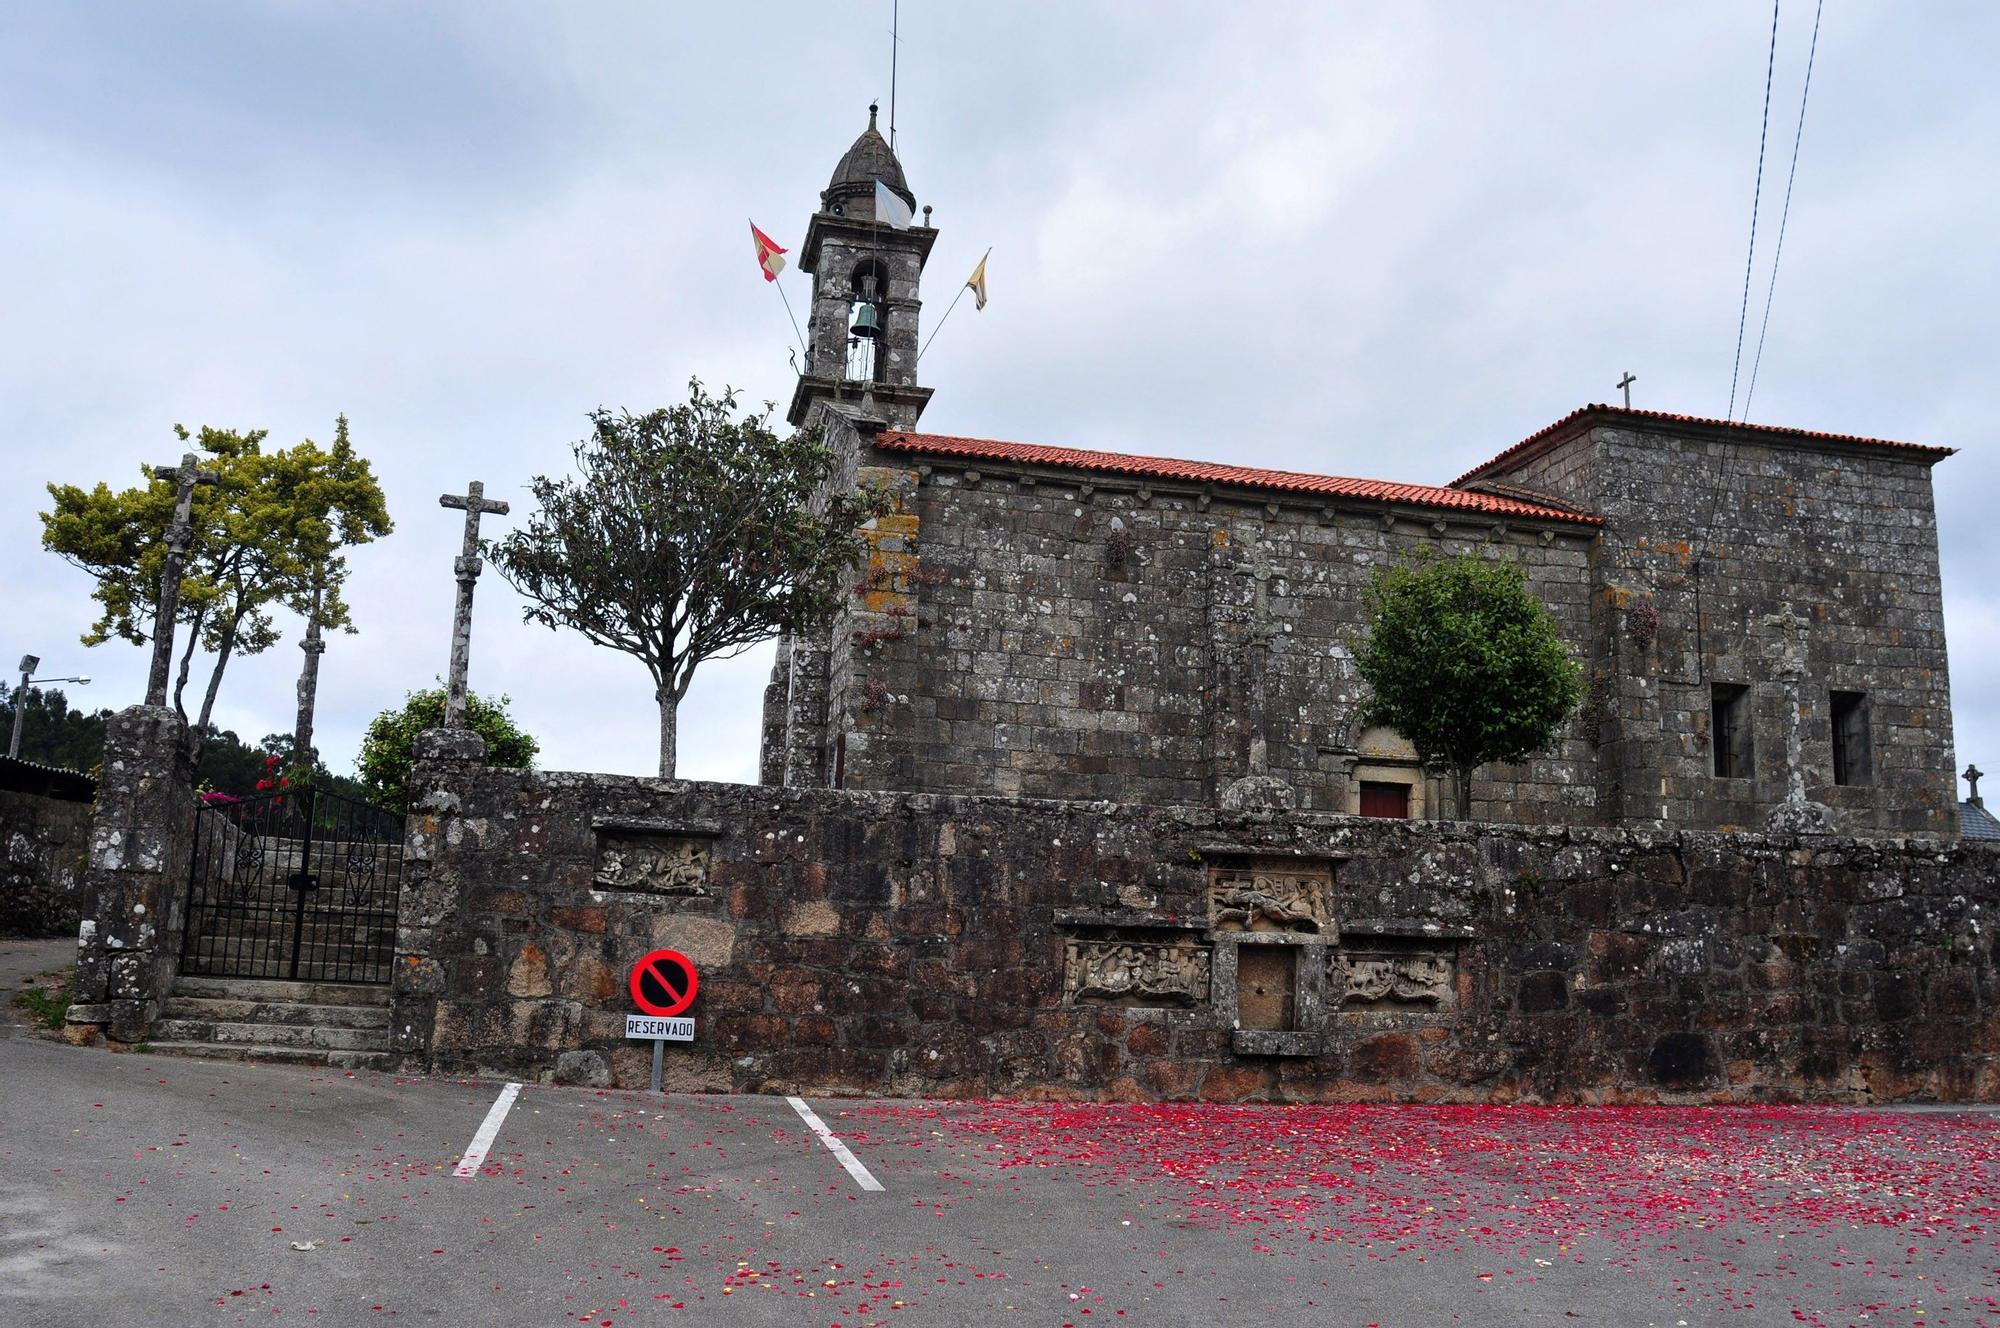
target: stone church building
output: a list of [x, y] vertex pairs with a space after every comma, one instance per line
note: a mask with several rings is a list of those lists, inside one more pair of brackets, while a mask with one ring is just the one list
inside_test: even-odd
[[1367, 625], [1362, 593], [1372, 570], [1428, 550], [1518, 563], [1587, 669], [1589, 700], [1548, 751], [1520, 765], [1489, 764], [1474, 774], [1474, 818], [1534, 825], [1833, 829], [1865, 836], [1956, 833], [1950, 697], [1930, 468], [1953, 449], [1596, 405], [1584, 406], [1445, 485], [1348, 478], [922, 432], [931, 389], [917, 381], [921, 277], [938, 232], [876, 218], [877, 180], [914, 209], [917, 200], [873, 116], [838, 164], [797, 256], [813, 281], [808, 358], [788, 410], [793, 425], [823, 427], [843, 461], [836, 483], [883, 486], [895, 505], [868, 533], [870, 553], [845, 612], [824, 633], [783, 638], [766, 697], [761, 772], [764, 784], [1308, 810], [1438, 820], [1454, 804], [1449, 777], [1425, 772], [1397, 733], [1363, 726], [1351, 644]]

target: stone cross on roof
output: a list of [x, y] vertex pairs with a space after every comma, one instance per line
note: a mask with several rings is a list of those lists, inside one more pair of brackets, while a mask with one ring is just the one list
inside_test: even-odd
[[217, 484], [221, 478], [218, 472], [200, 468], [195, 453], [184, 453], [179, 463], [149, 467], [154, 479], [174, 482], [177, 487], [174, 516], [166, 532], [167, 557], [162, 571], [153, 634], [153, 650], [145, 704], [152, 706], [165, 706], [174, 644], [174, 627], [185, 568], [186, 552], [192, 540], [192, 499], [196, 484]]
[[474, 587], [483, 565], [479, 555], [479, 524], [483, 514], [506, 515], [510, 510], [506, 501], [484, 499], [482, 481], [471, 481], [464, 495], [442, 494], [439, 499], [441, 507], [465, 510], [463, 549], [454, 566], [458, 587], [450, 659], [444, 729], [463, 728], [469, 661], [469, 645]]

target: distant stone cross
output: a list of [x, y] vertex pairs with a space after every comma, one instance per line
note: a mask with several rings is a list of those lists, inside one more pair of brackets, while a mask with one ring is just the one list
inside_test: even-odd
[[482, 569], [479, 553], [479, 526], [482, 514], [506, 515], [509, 510], [508, 502], [484, 499], [482, 482], [471, 481], [465, 495], [442, 494], [439, 500], [442, 507], [465, 510], [463, 550], [454, 565], [458, 587], [451, 650], [446, 707], [443, 728], [454, 729], [463, 727], [466, 699], [472, 607], [475, 583]]
[[1983, 806], [1979, 797], [1978, 784], [1984, 773], [1973, 764], [1969, 763], [1967, 769], [1962, 775], [1968, 782], [1970, 789], [1968, 800], [1977, 805]]
[[192, 500], [196, 484], [216, 484], [220, 479], [218, 472], [200, 469], [195, 454], [186, 452], [178, 464], [149, 467], [154, 479], [173, 481], [177, 486], [174, 517], [166, 532], [167, 556], [162, 572], [153, 633], [154, 648], [149, 675], [146, 705], [165, 706], [174, 644], [174, 628], [184, 573], [186, 552], [192, 540]]
[[1629, 371], [1625, 371], [1617, 386], [1622, 389], [1624, 396], [1624, 408], [1631, 409], [1630, 385], [1637, 380]]

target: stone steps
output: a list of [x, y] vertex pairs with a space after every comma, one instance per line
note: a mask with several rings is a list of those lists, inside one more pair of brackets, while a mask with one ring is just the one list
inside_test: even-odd
[[389, 1022], [387, 1005], [313, 1004], [250, 998], [193, 997], [176, 994], [164, 1001], [161, 1017], [218, 1024], [303, 1025], [350, 1029], [387, 1029]]
[[203, 1042], [221, 1045], [303, 1048], [348, 1051], [386, 1051], [389, 1045], [387, 1026], [376, 1028], [317, 1026], [307, 1023], [223, 1022], [184, 1018], [162, 1018], [154, 1023], [154, 1036], [172, 1043]]
[[269, 1003], [321, 1005], [372, 1005], [386, 1007], [390, 997], [387, 985], [302, 981], [298, 982], [209, 977], [182, 976], [176, 979], [173, 995], [177, 997], [243, 999]]
[[181, 976], [153, 1028], [153, 1050], [187, 1056], [314, 1064], [341, 1069], [390, 1067], [396, 1060], [390, 1050], [389, 988], [385, 985], [303, 981], [299, 982]]
[[151, 1052], [195, 1058], [312, 1065], [335, 1069], [369, 1069], [384, 1070], [394, 1068], [396, 1057], [387, 1051], [357, 1051], [278, 1046], [263, 1044], [223, 1044], [208, 1042], [158, 1041], [147, 1044]]

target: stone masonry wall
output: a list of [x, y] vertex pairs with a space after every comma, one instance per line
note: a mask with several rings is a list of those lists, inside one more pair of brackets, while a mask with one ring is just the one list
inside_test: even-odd
[[82, 885], [93, 804], [0, 789], [0, 935], [47, 936], [74, 935], [82, 914]]
[[[1218, 802], [1244, 778], [1283, 780], [1306, 809], [1351, 811], [1360, 691], [1348, 645], [1367, 625], [1362, 593], [1371, 570], [1426, 548], [1448, 555], [1473, 552], [1517, 562], [1585, 659], [1591, 646], [1588, 527], [1299, 502], [1078, 474], [890, 459], [863, 472], [892, 486], [900, 505], [884, 522], [834, 637], [828, 729], [845, 737], [845, 786], [1173, 804]], [[1595, 756], [1581, 718], [1547, 755], [1518, 766], [1486, 766], [1475, 776], [1474, 815], [1507, 822], [1597, 822]]]
[[394, 1010], [398, 1044], [414, 1066], [601, 1084], [643, 1085], [649, 1048], [622, 1038], [628, 966], [654, 946], [686, 952], [702, 969], [695, 1042], [668, 1046], [668, 1086], [685, 1089], [1156, 1099], [1559, 1101], [2000, 1099], [2000, 852], [1965, 844], [1424, 824], [1308, 814], [768, 788], [429, 764], [417, 772], [423, 812], [412, 815]]
[[[1599, 774], [1607, 820], [1709, 828], [1758, 827], [1782, 803], [1800, 798], [1832, 807], [1843, 831], [1864, 834], [1955, 833], [1954, 757], [1935, 515], [1928, 459], [1894, 449], [1791, 445], [1731, 431], [1598, 426], [1557, 442], [1509, 469], [1508, 478], [1560, 496], [1607, 518], [1593, 567], [1596, 686], [1602, 723]], [[1751, 688], [1753, 774], [1719, 779], [1714, 772], [1710, 715], [1711, 685], [1720, 681]], [[1866, 694], [1871, 769], [1858, 783], [1834, 784], [1830, 690]]]

